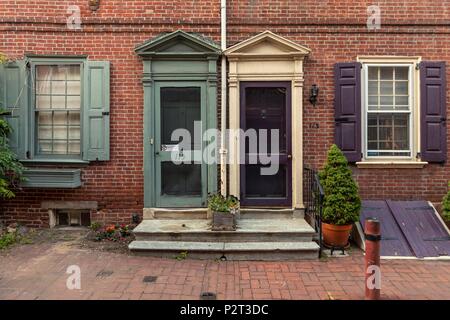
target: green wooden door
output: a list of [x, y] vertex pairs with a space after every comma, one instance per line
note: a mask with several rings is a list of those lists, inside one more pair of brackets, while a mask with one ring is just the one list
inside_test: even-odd
[[155, 197], [157, 207], [202, 207], [206, 204], [207, 186], [207, 166], [202, 160], [204, 145], [202, 137], [206, 121], [206, 84], [202, 82], [179, 82], [156, 82], [155, 87], [155, 168]]

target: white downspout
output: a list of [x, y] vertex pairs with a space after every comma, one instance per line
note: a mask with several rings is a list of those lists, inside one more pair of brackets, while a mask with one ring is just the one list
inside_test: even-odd
[[[227, 115], [227, 79], [226, 74], [227, 68], [225, 55], [222, 55], [221, 62], [221, 123], [220, 160], [220, 175], [221, 183], [220, 190], [222, 195], [227, 196], [227, 152], [225, 143], [226, 143]], [[226, 0], [221, 0], [221, 49], [223, 53], [227, 47], [226, 36], [227, 38], [226, 23], [227, 18], [226, 15]]]

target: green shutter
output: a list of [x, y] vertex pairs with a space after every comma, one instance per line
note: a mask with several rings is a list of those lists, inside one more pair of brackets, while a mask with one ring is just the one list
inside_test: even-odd
[[27, 69], [25, 60], [18, 60], [0, 65], [0, 109], [6, 109], [8, 113], [5, 117], [12, 128], [12, 132], [9, 138], [9, 143], [12, 149], [17, 155], [19, 159], [26, 159], [26, 142], [27, 128], [26, 117], [28, 110], [28, 100]]
[[83, 143], [83, 159], [93, 161], [109, 160], [109, 128], [110, 120], [109, 116], [110, 106], [110, 65], [108, 61], [87, 61], [84, 73], [84, 88]]

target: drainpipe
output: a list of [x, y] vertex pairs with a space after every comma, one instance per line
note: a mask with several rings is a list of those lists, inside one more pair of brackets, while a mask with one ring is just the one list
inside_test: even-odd
[[[220, 189], [222, 195], [227, 196], [227, 159], [226, 140], [227, 114], [227, 96], [226, 59], [225, 55], [222, 55], [221, 60], [221, 123], [220, 160], [221, 160], [220, 171], [221, 184]], [[226, 0], [221, 0], [221, 48], [222, 52], [225, 51], [227, 46], [226, 41], [227, 32], [226, 31]]]

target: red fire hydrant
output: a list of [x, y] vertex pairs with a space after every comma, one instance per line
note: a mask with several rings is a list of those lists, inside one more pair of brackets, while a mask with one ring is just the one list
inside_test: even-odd
[[381, 291], [381, 279], [380, 256], [380, 251], [381, 229], [379, 220], [375, 218], [368, 218], [365, 222], [365, 250], [366, 248], [365, 257], [365, 298], [368, 300], [379, 300]]

